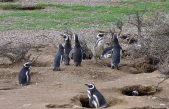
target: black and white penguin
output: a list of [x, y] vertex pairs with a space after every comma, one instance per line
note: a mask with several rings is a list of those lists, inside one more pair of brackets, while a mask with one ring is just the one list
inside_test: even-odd
[[60, 71], [60, 65], [62, 61], [64, 53], [64, 48], [61, 43], [60, 45], [59, 43], [59, 48], [55, 57], [54, 62], [54, 66], [53, 71]]
[[19, 75], [19, 79], [18, 77], [19, 81], [19, 85], [20, 84], [23, 86], [29, 85], [30, 83], [31, 78], [30, 74], [30, 70], [32, 63], [31, 62], [28, 62], [24, 63], [23, 67], [20, 72]]
[[112, 57], [111, 68], [114, 69], [116, 67], [118, 70], [119, 68], [118, 66], [120, 62], [121, 52], [122, 48], [121, 47], [118, 40], [118, 34], [114, 34], [113, 39], [113, 52]]
[[82, 48], [78, 39], [78, 37], [76, 33], [74, 36], [75, 44], [74, 48], [73, 59], [76, 66], [81, 66], [82, 59], [83, 57], [83, 53]]
[[69, 65], [70, 60], [69, 55], [69, 54], [72, 49], [71, 45], [71, 41], [69, 37], [69, 36], [66, 35], [65, 39], [64, 50], [64, 59], [63, 57], [64, 63], [65, 65]]
[[139, 92], [135, 90], [133, 91], [132, 92], [132, 96], [139, 96]]
[[106, 58], [111, 58], [112, 53], [113, 49], [113, 47], [111, 46], [107, 47], [103, 50], [101, 57]]
[[104, 97], [96, 88], [94, 84], [84, 84], [88, 87], [87, 92], [87, 93], [89, 100], [89, 106], [92, 108], [97, 108], [95, 109], [100, 108], [106, 108], [108, 106], [107, 102]]
[[106, 34], [102, 33], [99, 33], [96, 37], [95, 45], [93, 47], [93, 55], [96, 62], [97, 62], [98, 59], [101, 59], [102, 55], [102, 53], [105, 47], [104, 48], [105, 44], [104, 37]]

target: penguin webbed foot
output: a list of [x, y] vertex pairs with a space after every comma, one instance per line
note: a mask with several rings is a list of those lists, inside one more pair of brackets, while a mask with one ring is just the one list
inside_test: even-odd
[[114, 69], [115, 68], [113, 64], [111, 67], [111, 69]]
[[81, 66], [81, 63], [76, 63], [75, 66], [78, 67], [76, 66]]
[[23, 83], [25, 84], [20, 84], [21, 87], [25, 87], [29, 85], [29, 83]]
[[117, 65], [112, 65], [111, 68], [113, 69], [117, 68], [115, 69], [119, 70], [119, 66]]
[[54, 68], [53, 71], [61, 71], [61, 69], [59, 68]]

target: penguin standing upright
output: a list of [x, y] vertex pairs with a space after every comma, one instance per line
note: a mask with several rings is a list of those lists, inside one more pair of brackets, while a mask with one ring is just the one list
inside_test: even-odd
[[93, 53], [95, 61], [97, 62], [97, 59], [101, 59], [101, 56], [104, 49], [104, 38], [105, 34], [103, 33], [99, 33], [96, 38], [96, 40], [95, 44], [93, 48]]
[[85, 84], [88, 88], [87, 92], [89, 100], [89, 106], [92, 108], [97, 108], [95, 109], [100, 108], [106, 108], [108, 106], [107, 102], [104, 97], [96, 88], [94, 84]]
[[69, 55], [70, 51], [72, 50], [71, 43], [69, 36], [66, 35], [65, 39], [64, 50], [64, 63], [65, 65], [69, 65], [70, 60]]
[[81, 64], [83, 56], [82, 48], [78, 39], [78, 37], [76, 33], [74, 36], [75, 44], [74, 48], [73, 59], [76, 66], [81, 66]]
[[31, 62], [27, 62], [25, 63], [24, 63], [23, 67], [20, 72], [19, 75], [18, 80], [19, 78], [19, 84], [21, 84], [23, 86], [29, 85], [30, 83], [31, 78], [30, 74], [30, 70], [32, 63]]
[[111, 68], [114, 69], [116, 67], [118, 70], [119, 68], [118, 66], [120, 62], [120, 57], [121, 55], [120, 54], [122, 49], [120, 45], [119, 46], [118, 35], [116, 34], [114, 34], [113, 39], [113, 46], [114, 44], [113, 49], [112, 60], [111, 64]]
[[60, 64], [62, 61], [64, 53], [64, 48], [61, 43], [60, 45], [59, 43], [59, 49], [55, 57], [54, 62], [54, 66], [53, 71], [60, 71]]

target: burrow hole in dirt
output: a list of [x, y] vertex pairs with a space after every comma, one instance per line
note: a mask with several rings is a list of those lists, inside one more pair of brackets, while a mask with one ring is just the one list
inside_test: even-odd
[[46, 105], [45, 106], [45, 107], [50, 108], [56, 108], [58, 107], [54, 104], [48, 104]]
[[45, 7], [43, 6], [23, 6], [16, 9], [21, 10], [36, 10], [45, 9]]
[[74, 107], [70, 104], [64, 104], [60, 105], [54, 104], [48, 104], [44, 106], [47, 108], [71, 108]]
[[79, 98], [79, 100], [81, 104], [81, 106], [87, 108], [91, 108], [89, 105], [89, 98], [88, 97], [83, 95], [82, 97], [82, 94]]
[[[76, 96], [71, 99], [71, 103], [79, 107], [84, 108], [91, 108], [89, 105], [89, 99], [87, 95], [78, 95]], [[111, 97], [110, 97], [106, 99], [108, 103], [108, 107], [110, 107], [123, 102], [123, 100]]]
[[141, 96], [152, 95], [160, 91], [162, 89], [155, 90], [157, 89], [153, 86], [146, 86], [138, 85], [135, 85], [131, 86], [126, 86], [121, 89], [122, 94], [129, 96]]

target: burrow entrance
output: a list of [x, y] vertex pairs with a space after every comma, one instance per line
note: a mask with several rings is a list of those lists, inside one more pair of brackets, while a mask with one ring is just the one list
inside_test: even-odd
[[87, 108], [91, 108], [89, 105], [89, 99], [87, 95], [78, 95], [76, 96], [71, 99], [71, 103], [77, 106]]
[[152, 86], [146, 86], [138, 85], [135, 85], [131, 86], [127, 86], [121, 89], [122, 94], [129, 96], [141, 96], [152, 95], [161, 90], [159, 89], [160, 90], [156, 90], [156, 88]]
[[54, 104], [48, 104], [44, 106], [47, 108], [73, 108], [73, 105], [69, 104], [64, 104], [60, 105]]
[[87, 96], [81, 95], [79, 98], [80, 103], [82, 107], [88, 108], [92, 108], [89, 106], [89, 98]]
[[[78, 95], [74, 97], [71, 99], [71, 104], [78, 106], [80, 108], [90, 108], [91, 109], [91, 107], [89, 105], [89, 99], [87, 95]], [[109, 97], [106, 99], [108, 103], [108, 107], [110, 107], [118, 104], [123, 103], [123, 100], [121, 99], [110, 97]]]

